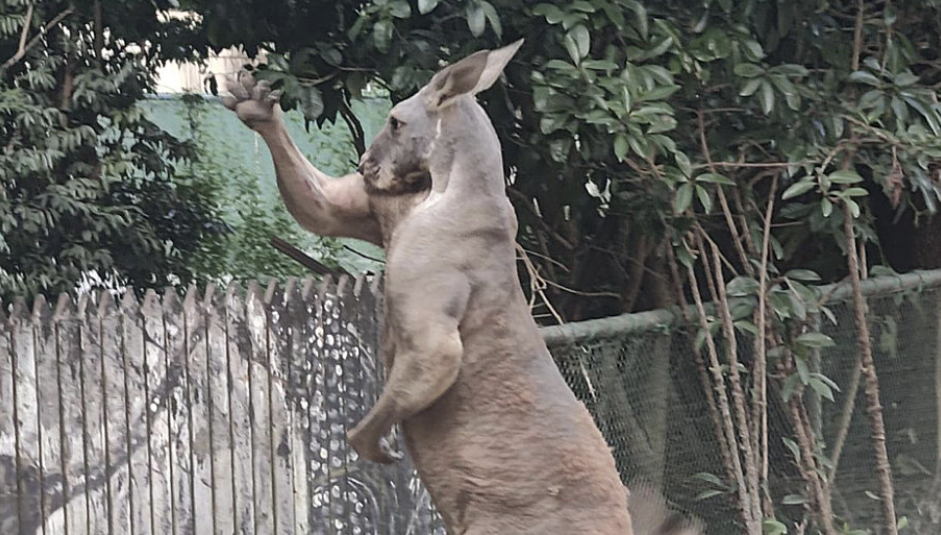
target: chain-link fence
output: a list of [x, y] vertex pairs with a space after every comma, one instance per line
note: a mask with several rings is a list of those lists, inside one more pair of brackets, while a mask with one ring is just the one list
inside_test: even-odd
[[[723, 492], [722, 454], [694, 357], [692, 337], [674, 312], [656, 311], [545, 329], [546, 339], [568, 381], [589, 407], [611, 445], [625, 482], [644, 480], [657, 485], [677, 508], [704, 520], [711, 535], [741, 533], [733, 492]], [[889, 454], [894, 476], [898, 514], [909, 526], [904, 532], [922, 535], [941, 533], [941, 485], [938, 467], [941, 457], [939, 394], [941, 371], [939, 333], [941, 294], [941, 273], [932, 272], [867, 281], [865, 285], [875, 363], [880, 379]], [[846, 288], [825, 291], [837, 323], [822, 317], [818, 328], [836, 342], [812, 357], [811, 366], [838, 385], [833, 401], [807, 387], [804, 402], [821, 448], [817, 453], [828, 470], [841, 435], [845, 435], [831, 490], [834, 513], [849, 526], [877, 533], [881, 521], [874, 457], [863, 389], [860, 385], [859, 362], [854, 316]], [[803, 481], [788, 443], [795, 437], [777, 381], [771, 381], [769, 392], [769, 484], [779, 515], [800, 519], [803, 513]], [[747, 364], [752, 343], [742, 339], [740, 356]]]

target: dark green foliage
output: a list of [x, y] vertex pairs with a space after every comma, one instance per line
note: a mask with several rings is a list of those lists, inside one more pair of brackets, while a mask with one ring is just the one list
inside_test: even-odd
[[[5, 0], [0, 6], [0, 59], [7, 63], [0, 73], [0, 183], [0, 298], [74, 290], [77, 284], [131, 285], [140, 288], [187, 283], [199, 277], [188, 257], [226, 231], [214, 210], [215, 201], [207, 185], [173, 180], [175, 169], [192, 156], [192, 147], [177, 140], [150, 122], [134, 104], [151, 88], [158, 57], [173, 53], [174, 47], [163, 39], [177, 31], [157, 21], [155, 5], [120, 1], [82, 2], [43, 1], [30, 8], [24, 0]], [[25, 20], [27, 27], [27, 51], [16, 59]], [[146, 38], [152, 46], [138, 47]], [[96, 22], [96, 8], [100, 4], [100, 19]], [[33, 40], [45, 26], [45, 34]]]
[[[560, 286], [604, 294], [586, 298], [552, 287], [548, 290], [568, 318], [600, 315], [664, 304], [663, 277], [644, 274], [665, 273], [665, 248], [694, 223], [702, 224], [729, 246], [722, 206], [743, 217], [754, 234], [774, 175], [784, 190], [803, 180], [803, 193], [776, 211], [775, 251], [785, 265], [816, 267], [828, 281], [842, 278], [840, 211], [831, 207], [848, 195], [861, 216], [859, 233], [874, 240], [870, 209], [861, 193], [876, 193], [884, 217], [935, 209], [939, 196], [931, 164], [938, 156], [941, 118], [933, 87], [941, 74], [938, 64], [938, 2], [863, 3], [858, 72], [852, 72], [857, 2], [773, 2], [768, 0], [674, 1], [599, 0], [523, 2], [505, 0], [324, 2], [193, 0], [187, 4], [204, 14], [206, 44], [218, 47], [247, 39], [250, 48], [271, 42], [273, 54], [264, 74], [286, 90], [286, 104], [300, 106], [311, 120], [335, 120], [351, 96], [359, 95], [367, 79], [389, 90], [394, 100], [417, 90], [441, 64], [478, 49], [527, 38], [523, 49], [507, 70], [508, 88], [481, 95], [502, 138], [508, 174], [514, 177], [511, 194], [522, 220], [520, 240], [533, 252], [541, 274]], [[848, 150], [853, 152], [862, 190], [822, 179], [837, 170]], [[716, 195], [725, 187], [726, 204]], [[873, 249], [874, 263], [885, 260]], [[843, 194], [830, 186], [852, 189]]]

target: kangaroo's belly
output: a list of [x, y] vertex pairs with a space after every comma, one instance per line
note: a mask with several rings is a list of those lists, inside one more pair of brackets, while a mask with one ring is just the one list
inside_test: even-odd
[[467, 361], [455, 386], [431, 408], [405, 422], [404, 429], [408, 449], [451, 534], [632, 535], [627, 507], [627, 493], [618, 476], [611, 452], [584, 405], [573, 396], [547, 353], [523, 364], [491, 354], [475, 356], [473, 345], [465, 345]]

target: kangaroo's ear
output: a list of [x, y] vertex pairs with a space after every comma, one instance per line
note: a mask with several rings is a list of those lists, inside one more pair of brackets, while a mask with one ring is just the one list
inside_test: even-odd
[[498, 79], [503, 70], [522, 44], [523, 40], [521, 39], [507, 46], [496, 50], [485, 50], [477, 52], [449, 66], [438, 72], [424, 89], [426, 104], [430, 110], [437, 110], [445, 107], [454, 101], [456, 97], [466, 94], [474, 95], [487, 89]]

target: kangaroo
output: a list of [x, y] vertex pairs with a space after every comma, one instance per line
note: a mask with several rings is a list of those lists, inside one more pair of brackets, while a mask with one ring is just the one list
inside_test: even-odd
[[282, 122], [276, 93], [247, 74], [229, 82], [224, 104], [266, 141], [275, 163], [278, 187], [288, 211], [307, 229], [324, 236], [348, 236], [380, 244], [386, 251], [385, 313], [388, 326], [384, 343], [388, 380], [375, 406], [349, 433], [349, 442], [361, 457], [385, 464], [399, 459], [384, 439], [396, 423], [402, 426], [406, 447], [451, 535], [633, 535], [628, 507], [628, 494], [619, 477], [612, 454], [586, 408], [572, 393], [553, 361], [526, 304], [515, 264], [516, 215], [505, 193], [501, 147], [492, 124], [473, 96], [494, 84], [523, 41], [499, 49], [480, 51], [439, 71], [418, 93], [394, 106], [384, 126], [362, 158], [357, 172], [333, 180], [308, 162], [292, 142]]

